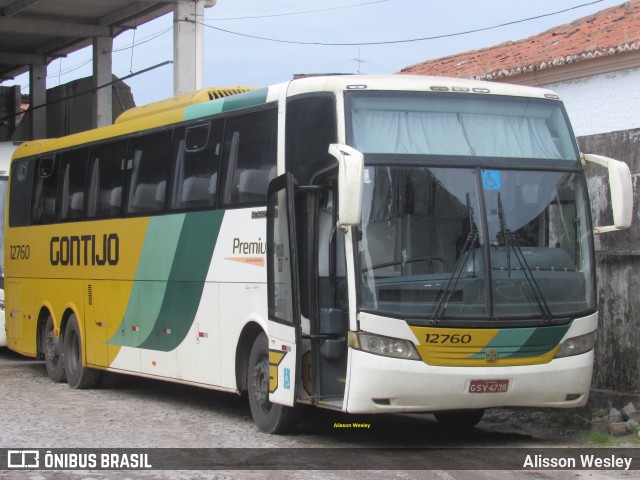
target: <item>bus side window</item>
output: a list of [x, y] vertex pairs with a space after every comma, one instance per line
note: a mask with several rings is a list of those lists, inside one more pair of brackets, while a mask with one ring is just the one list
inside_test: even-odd
[[328, 150], [329, 145], [337, 141], [336, 113], [335, 100], [334, 95], [310, 96], [303, 95], [299, 98], [294, 97], [288, 101], [286, 117], [286, 170], [293, 173], [297, 181], [303, 185], [307, 185], [315, 174], [335, 164], [335, 159], [329, 155]]
[[11, 185], [9, 199], [9, 224], [11, 227], [26, 226], [30, 224], [30, 216], [33, 180], [34, 168], [36, 161], [33, 159], [15, 161], [11, 167], [10, 181]]
[[276, 175], [276, 160], [277, 112], [275, 107], [246, 114], [229, 117], [226, 122], [224, 144], [224, 186], [222, 194], [222, 203], [226, 206], [255, 205], [266, 204], [267, 191], [269, 183]]
[[84, 198], [84, 189], [87, 166], [88, 148], [83, 148], [62, 153], [60, 159], [60, 170], [57, 199], [56, 204], [56, 220], [76, 220], [82, 217]]
[[171, 195], [168, 207], [173, 210], [207, 209], [215, 207], [215, 201], [220, 161], [220, 147], [224, 121], [220, 120], [175, 129], [173, 144], [173, 160], [171, 180]]
[[126, 191], [125, 195], [126, 201], [125, 213], [158, 213], [164, 211], [169, 162], [170, 164], [172, 134], [174, 130], [165, 130], [165, 131], [149, 134], [130, 140], [127, 153], [126, 170]]
[[44, 224], [53, 223], [54, 218], [57, 184], [59, 159], [53, 156], [42, 157], [38, 159], [36, 173], [34, 177], [34, 192], [32, 208], [32, 223], [37, 224]]
[[87, 197], [85, 203], [85, 217], [90, 218], [111, 218], [121, 215], [122, 197], [122, 192], [124, 180], [127, 145], [127, 140], [120, 140], [93, 146], [90, 151], [89, 164], [87, 175]]

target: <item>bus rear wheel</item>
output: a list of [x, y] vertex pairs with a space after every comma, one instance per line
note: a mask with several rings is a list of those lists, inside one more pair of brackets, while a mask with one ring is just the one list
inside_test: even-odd
[[76, 315], [72, 314], [69, 319], [64, 337], [64, 365], [67, 381], [70, 387], [78, 389], [94, 388], [97, 384], [100, 376], [100, 371], [83, 366], [82, 361], [83, 355], [80, 331]]
[[56, 336], [52, 317], [48, 314], [45, 324], [44, 331], [41, 337], [41, 350], [44, 356], [45, 365], [48, 376], [53, 382], [61, 383], [66, 380], [63, 358], [63, 347], [61, 339]]
[[255, 340], [250, 355], [247, 375], [249, 404], [254, 422], [263, 433], [280, 434], [289, 432], [294, 426], [296, 422], [296, 413], [293, 408], [282, 405], [271, 403], [269, 399], [269, 381], [270, 377], [269, 366], [269, 357], [267, 336], [262, 332]]
[[446, 428], [457, 429], [470, 429], [476, 426], [481, 420], [485, 411], [483, 408], [478, 410], [464, 410], [441, 412], [434, 413], [439, 425]]

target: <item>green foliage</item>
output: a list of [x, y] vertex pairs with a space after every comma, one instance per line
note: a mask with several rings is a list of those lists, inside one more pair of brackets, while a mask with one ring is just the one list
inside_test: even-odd
[[599, 432], [593, 431], [589, 431], [585, 436], [585, 442], [589, 444], [594, 444], [598, 446], [609, 446], [613, 443], [611, 435], [608, 433]]
[[576, 431], [585, 431], [590, 429], [591, 419], [596, 417], [593, 410], [587, 407], [582, 407], [582, 408], [562, 410], [553, 410], [551, 413], [551, 420], [569, 430]]

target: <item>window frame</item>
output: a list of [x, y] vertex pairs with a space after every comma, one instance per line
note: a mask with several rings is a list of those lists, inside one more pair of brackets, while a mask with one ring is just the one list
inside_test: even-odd
[[[229, 122], [239, 118], [245, 118], [251, 115], [267, 112], [273, 116], [273, 129], [271, 139], [274, 146], [273, 159], [272, 158], [271, 168], [276, 168], [276, 174], [270, 181], [277, 177], [278, 149], [278, 128], [279, 130], [278, 105], [276, 102], [269, 103], [239, 111], [235, 111], [225, 116], [225, 122], [224, 133], [222, 141], [223, 148], [221, 162], [220, 180], [219, 184], [221, 188], [218, 189], [218, 208], [224, 210], [231, 209], [255, 207], [266, 207], [267, 203], [267, 198], [268, 182], [263, 197], [265, 198], [253, 201], [239, 201], [236, 199], [232, 199], [233, 191], [233, 184], [238, 168], [238, 156], [237, 149], [240, 146], [233, 146], [233, 137], [229, 139]], [[231, 143], [227, 146], [230, 139]], [[234, 147], [236, 151], [234, 155]], [[267, 164], [259, 164], [263, 166]]]

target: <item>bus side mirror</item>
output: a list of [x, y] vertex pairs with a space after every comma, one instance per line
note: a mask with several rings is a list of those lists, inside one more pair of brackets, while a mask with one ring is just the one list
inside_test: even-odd
[[329, 147], [329, 153], [338, 160], [338, 206], [339, 204], [337, 226], [340, 228], [359, 225], [361, 220], [362, 200], [364, 177], [364, 157], [362, 153], [349, 146], [338, 144], [331, 144]]
[[610, 193], [611, 193], [611, 204], [613, 213], [614, 225], [598, 227], [594, 227], [594, 233], [602, 233], [626, 229], [631, 227], [633, 206], [633, 193], [631, 176], [629, 168], [624, 162], [597, 155], [589, 154], [581, 154], [582, 163], [594, 163], [602, 166], [608, 169]]

